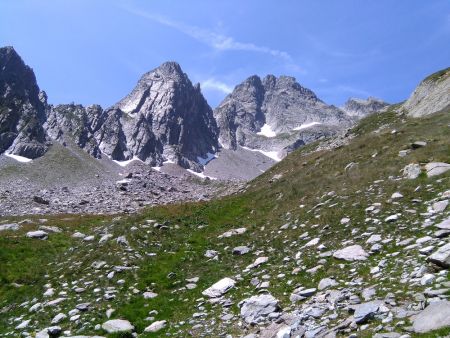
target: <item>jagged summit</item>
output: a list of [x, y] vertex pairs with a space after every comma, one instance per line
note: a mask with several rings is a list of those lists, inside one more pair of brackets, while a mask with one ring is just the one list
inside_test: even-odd
[[[338, 108], [326, 104], [317, 97], [314, 92], [300, 85], [294, 77], [267, 75], [262, 79], [255, 75], [248, 78], [236, 87], [215, 110], [214, 114], [220, 129], [219, 139], [223, 147], [229, 149], [236, 149], [238, 145], [266, 151], [280, 151], [295, 144], [300, 145], [333, 132], [351, 125], [351, 118]], [[311, 130], [315, 130], [315, 135], [311, 134]]]
[[341, 109], [346, 112], [350, 116], [360, 118], [367, 116], [367, 115], [381, 110], [387, 108], [389, 104], [380, 99], [373, 97], [368, 97], [367, 99], [355, 98], [350, 98], [344, 105]]
[[46, 136], [42, 124], [45, 120], [46, 94], [40, 92], [33, 70], [25, 64], [13, 47], [0, 48], [0, 153], [6, 152], [10, 154], [31, 158], [35, 158], [43, 155], [47, 151]]

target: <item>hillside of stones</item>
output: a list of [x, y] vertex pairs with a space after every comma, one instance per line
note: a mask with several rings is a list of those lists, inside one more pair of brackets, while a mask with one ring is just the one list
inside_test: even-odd
[[5, 337], [73, 337], [77, 336], [120, 337], [318, 337], [442, 337], [450, 335], [450, 242], [450, 144], [449, 140], [450, 112], [447, 108], [415, 119], [401, 104], [365, 118], [344, 137], [310, 144], [295, 151], [247, 185], [241, 192], [212, 201], [178, 204], [149, 208], [132, 216], [63, 216], [2, 217], [0, 226], [0, 334]]

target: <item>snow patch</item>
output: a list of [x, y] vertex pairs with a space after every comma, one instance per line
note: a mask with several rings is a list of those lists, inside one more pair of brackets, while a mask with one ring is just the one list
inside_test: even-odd
[[208, 178], [212, 180], [217, 180], [217, 178], [209, 176], [206, 175], [202, 172], [199, 173], [194, 171], [190, 169], [186, 169], [188, 172], [197, 176], [204, 179], [207, 178]]
[[164, 164], [175, 164], [175, 161], [168, 159], [167, 160], [162, 163]]
[[161, 166], [156, 166], [151, 168], [159, 172], [160, 170], [161, 172]]
[[264, 124], [260, 131], [261, 132], [257, 132], [257, 135], [261, 135], [270, 138], [275, 137], [277, 134], [273, 130], [271, 126], [266, 123], [267, 124]]
[[277, 162], [281, 161], [283, 159], [278, 155], [278, 151], [265, 151], [257, 149], [253, 149], [248, 147], [242, 146], [242, 148], [253, 152], [259, 152], [268, 157], [272, 159]]
[[4, 153], [5, 155], [6, 156], [14, 159], [19, 162], [23, 163], [27, 163], [32, 161], [33, 160], [22, 156], [6, 153]]
[[202, 165], [204, 166], [205, 165], [218, 156], [214, 155], [216, 154], [210, 153], [208, 152], [204, 158], [202, 157], [197, 157], [197, 162]]
[[129, 164], [134, 161], [141, 161], [139, 162], [144, 163], [143, 161], [136, 157], [134, 157], [130, 160], [122, 161], [113, 160], [113, 162], [114, 162], [120, 166], [123, 167], [127, 166]]
[[319, 125], [322, 123], [318, 122], [313, 122], [309, 123], [305, 123], [299, 126], [294, 128], [294, 129], [292, 130], [297, 131], [309, 128], [315, 125]]

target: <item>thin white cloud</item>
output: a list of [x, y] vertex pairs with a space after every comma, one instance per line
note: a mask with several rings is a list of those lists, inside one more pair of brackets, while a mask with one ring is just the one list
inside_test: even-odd
[[159, 15], [151, 14], [144, 11], [132, 8], [123, 7], [123, 9], [130, 13], [153, 21], [174, 29], [189, 36], [194, 39], [203, 43], [218, 51], [226, 51], [230, 50], [243, 51], [249, 51], [267, 54], [285, 61], [287, 67], [301, 69], [294, 64], [293, 60], [290, 54], [284, 51], [271, 48], [265, 46], [261, 46], [251, 43], [237, 41], [232, 37], [217, 33], [213, 31], [195, 26], [184, 24]]
[[233, 88], [230, 86], [220, 81], [216, 80], [213, 77], [201, 82], [201, 88], [207, 90], [212, 90], [219, 91], [223, 93], [228, 94], [232, 92]]

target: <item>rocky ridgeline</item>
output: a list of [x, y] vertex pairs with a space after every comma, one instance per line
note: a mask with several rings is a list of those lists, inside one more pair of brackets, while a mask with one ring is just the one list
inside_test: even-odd
[[[310, 90], [301, 86], [291, 77], [269, 75], [262, 79], [257, 76], [252, 76], [238, 86], [213, 112], [203, 96], [199, 85], [194, 85], [176, 62], [166, 62], [159, 67], [143, 75], [132, 92], [112, 107], [104, 109], [98, 105], [84, 106], [72, 104], [48, 105], [46, 93], [39, 91], [33, 71], [26, 65], [12, 47], [0, 48], [0, 107], [1, 111], [0, 130], [0, 153], [6, 153], [32, 159], [43, 156], [53, 140], [65, 145], [70, 140], [95, 158], [105, 157], [119, 161], [138, 159], [152, 166], [160, 166], [166, 163], [175, 163], [198, 172], [203, 171], [204, 166], [220, 148], [219, 140], [223, 148], [236, 150], [239, 145], [254, 151], [262, 151], [265, 155], [278, 160], [294, 149], [318, 139], [333, 136], [345, 130], [355, 122], [355, 118], [338, 108], [325, 104]], [[378, 110], [383, 104], [360, 105], [351, 109], [352, 114], [365, 115]]]
[[106, 156], [114, 160], [123, 161], [135, 158], [153, 166], [159, 166], [168, 161], [199, 172], [202, 168], [202, 159], [217, 151], [217, 128], [212, 111], [201, 93], [199, 85], [194, 86], [176, 62], [166, 62], [159, 67], [143, 75], [134, 89], [129, 95], [112, 107], [104, 110], [98, 104], [87, 107], [72, 104], [52, 106], [47, 104], [45, 93], [39, 91], [33, 71], [26, 65], [12, 47], [0, 48], [1, 89], [0, 96], [0, 106], [2, 110], [0, 123], [1, 137], [0, 151], [33, 159], [43, 155], [48, 147], [48, 142], [56, 140], [64, 144], [69, 137], [80, 147], [96, 158]]
[[364, 101], [364, 99], [352, 98], [347, 101], [341, 109], [346, 112], [347, 115], [360, 119], [371, 114], [375, 112], [380, 112], [385, 110], [390, 106], [387, 103], [377, 98], [370, 97]]

